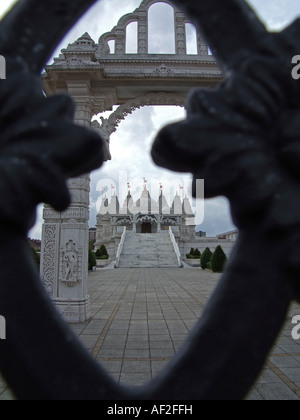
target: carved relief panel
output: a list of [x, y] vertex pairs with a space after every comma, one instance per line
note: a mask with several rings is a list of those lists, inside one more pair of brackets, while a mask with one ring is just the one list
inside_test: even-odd
[[55, 297], [56, 272], [57, 273], [58, 264], [56, 255], [57, 243], [59, 235], [58, 234], [58, 230], [59, 228], [57, 224], [47, 224], [43, 226], [43, 244], [42, 248], [41, 269], [41, 275], [42, 281], [46, 290], [50, 297]]
[[65, 284], [69, 287], [75, 286], [80, 280], [80, 276], [81, 272], [80, 268], [81, 264], [81, 253], [77, 245], [73, 240], [69, 240], [61, 250], [61, 254], [60, 258], [61, 264], [61, 274], [60, 281]]

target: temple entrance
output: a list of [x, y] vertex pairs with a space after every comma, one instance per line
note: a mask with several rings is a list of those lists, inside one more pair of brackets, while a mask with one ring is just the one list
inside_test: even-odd
[[141, 228], [141, 233], [144, 234], [151, 234], [152, 232], [152, 224], [150, 223], [142, 223]]

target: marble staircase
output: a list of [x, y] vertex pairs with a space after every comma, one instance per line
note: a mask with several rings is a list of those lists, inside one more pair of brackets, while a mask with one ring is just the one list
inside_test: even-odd
[[127, 232], [122, 253], [120, 259], [119, 268], [129, 268], [168, 267], [179, 267], [178, 261], [168, 232], [164, 231], [156, 234], [138, 234], [131, 232]]

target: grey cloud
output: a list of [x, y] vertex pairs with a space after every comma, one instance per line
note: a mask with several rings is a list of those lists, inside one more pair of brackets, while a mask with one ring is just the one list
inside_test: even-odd
[[271, 29], [275, 30], [283, 28], [293, 21], [296, 17], [300, 15], [300, 5], [299, 0], [247, 0], [247, 1], [254, 9], [258, 14], [264, 23]]
[[227, 232], [235, 229], [231, 216], [229, 202], [226, 198], [222, 197], [217, 198], [208, 200], [205, 201], [205, 209], [204, 220], [203, 224], [199, 228], [199, 229], [208, 233], [208, 236], [215, 236], [221, 233]]
[[173, 9], [168, 4], [159, 3], [152, 6], [149, 11], [149, 53], [168, 53], [170, 54], [175, 53], [175, 37], [174, 20], [174, 16]]

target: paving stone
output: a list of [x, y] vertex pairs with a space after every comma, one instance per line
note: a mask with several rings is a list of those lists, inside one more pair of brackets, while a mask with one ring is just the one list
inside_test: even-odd
[[129, 372], [131, 373], [122, 373], [120, 377], [120, 383], [121, 383], [128, 386], [133, 388], [141, 386], [145, 384], [150, 381], [151, 377], [151, 373], [149, 372], [139, 373], [135, 373]]
[[85, 347], [88, 349], [92, 350], [95, 346], [99, 339], [99, 336], [97, 335], [81, 335], [81, 340]]
[[141, 358], [145, 359], [149, 359], [150, 357], [150, 353], [149, 349], [130, 349], [126, 348], [124, 355], [124, 358], [130, 358], [141, 359]]
[[2, 393], [0, 395], [0, 402], [1, 400], [4, 401], [8, 401], [15, 400], [15, 396], [14, 395], [10, 390], [6, 388], [7, 389], [4, 389]]
[[149, 342], [147, 341], [141, 342], [127, 341], [126, 346], [126, 350], [148, 350], [149, 348]]
[[287, 386], [283, 383], [266, 383], [262, 384], [258, 384], [256, 387], [257, 392], [260, 394], [263, 400], [276, 401], [281, 400], [285, 401], [294, 400], [299, 400], [299, 397]]
[[270, 369], [269, 368], [265, 368], [261, 374], [258, 380], [257, 379], [257, 384], [263, 384], [280, 383], [282, 382], [280, 378]]
[[102, 364], [109, 373], [118, 373], [120, 377], [120, 374], [122, 366], [123, 361], [112, 361], [104, 360], [100, 358], [96, 359]]
[[173, 343], [169, 340], [165, 340], [167, 341], [158, 341], [150, 342], [150, 346], [151, 350], [158, 349], [170, 349], [174, 350], [174, 348]]
[[246, 400], [251, 401], [259, 401], [263, 400], [263, 398], [262, 396], [258, 391], [256, 387], [254, 387], [249, 393], [247, 397], [246, 396]]
[[139, 335], [135, 334], [129, 334], [127, 340], [127, 342], [135, 342], [133, 343], [142, 342], [148, 342], [149, 338], [149, 336], [148, 335], [144, 335], [140, 334]]
[[151, 334], [150, 332], [149, 337], [150, 343], [158, 343], [162, 342], [167, 341], [171, 342], [172, 341], [170, 335], [166, 334], [155, 334], [157, 333]]
[[276, 357], [270, 357], [270, 360], [276, 367], [281, 368], [300, 368], [300, 360], [298, 360], [295, 358], [290, 356], [278, 357], [274, 356]]
[[100, 358], [123, 358], [124, 354], [124, 349], [120, 348], [116, 348], [114, 349], [101, 349], [98, 354], [97, 357]]
[[293, 382], [300, 382], [300, 367], [295, 368], [287, 367], [283, 367], [279, 369]]
[[155, 359], [156, 358], [171, 358], [175, 355], [175, 351], [174, 348], [160, 348], [156, 349], [152, 348], [150, 350], [151, 357]]
[[[118, 341], [119, 342], [123, 343], [126, 342], [127, 337], [127, 333], [126, 335], [122, 334], [117, 334], [116, 335], [115, 330], [112, 330], [108, 332], [105, 338], [106, 340], [110, 340], [111, 342], [115, 342], [117, 346]], [[123, 330], [122, 332], [124, 332]]]
[[151, 363], [152, 375], [155, 376], [159, 374], [163, 369], [167, 368], [170, 362], [170, 360], [157, 361], [153, 360]]
[[124, 361], [123, 364], [122, 369], [122, 373], [150, 373], [151, 367], [150, 361]]

